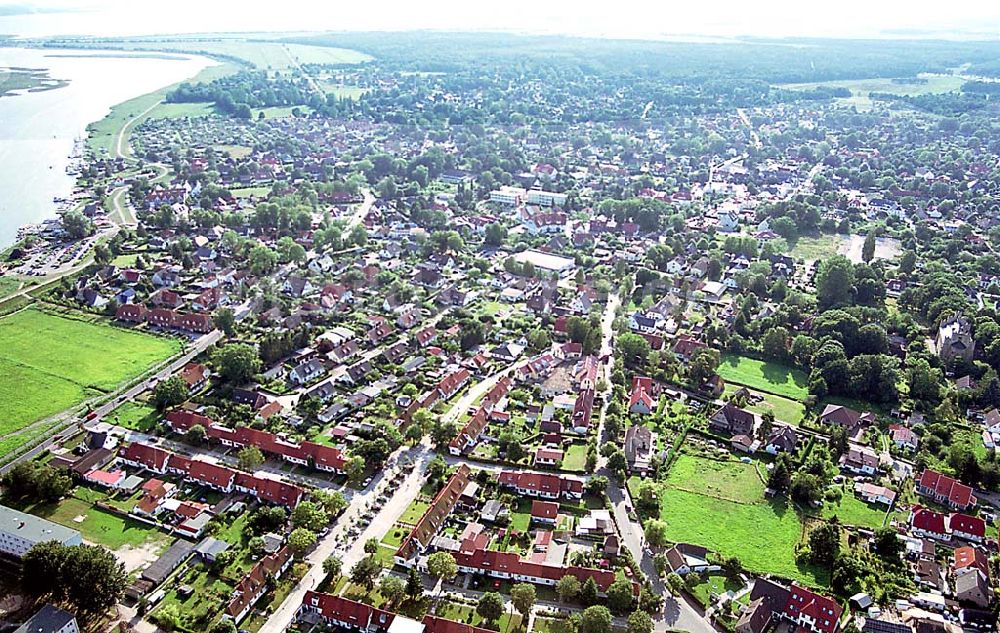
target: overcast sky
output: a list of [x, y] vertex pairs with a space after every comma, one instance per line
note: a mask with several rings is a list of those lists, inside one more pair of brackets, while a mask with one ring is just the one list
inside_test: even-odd
[[0, 0], [0, 8], [29, 7], [44, 9], [76, 9], [82, 13], [26, 15], [0, 18], [0, 32], [31, 36], [64, 34], [115, 35], [233, 31], [297, 31], [430, 29], [453, 30], [494, 30], [630, 38], [659, 38], [673, 35], [862, 37], [895, 36], [969, 36], [1000, 40], [1000, 0], [835, 0], [814, 3], [807, 0], [600, 0], [509, 0], [491, 3], [474, 0], [247, 0], [176, 0], [158, 3], [132, 0], [28, 0]]

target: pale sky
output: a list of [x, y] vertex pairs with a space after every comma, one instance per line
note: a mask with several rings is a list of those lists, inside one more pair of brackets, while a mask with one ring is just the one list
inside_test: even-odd
[[475, 0], [266, 0], [177, 0], [159, 3], [131, 0], [0, 0], [0, 7], [25, 6], [78, 9], [83, 13], [0, 17], [0, 32], [33, 36], [78, 34], [95, 35], [130, 35], [171, 33], [272, 31], [400, 30], [423, 29], [454, 30], [491, 30], [630, 38], [659, 38], [679, 35], [788, 37], [793, 36], [838, 37], [873, 37], [893, 35], [948, 37], [961, 35], [1000, 40], [1000, 0], [833, 0], [822, 2], [806, 0], [598, 0], [509, 0], [489, 3]]

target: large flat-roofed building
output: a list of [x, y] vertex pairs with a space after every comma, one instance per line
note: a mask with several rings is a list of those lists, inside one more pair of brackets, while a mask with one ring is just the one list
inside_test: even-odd
[[49, 541], [56, 541], [64, 545], [70, 546], [82, 544], [81, 536], [79, 532], [47, 520], [0, 505], [0, 554], [21, 558], [36, 544]]
[[569, 195], [564, 193], [550, 192], [534, 189], [526, 191], [526, 202], [529, 204], [535, 204], [548, 207], [555, 206], [561, 207], [565, 205]]
[[508, 186], [502, 186], [498, 189], [490, 192], [490, 202], [508, 206], [516, 206], [522, 203], [526, 195], [526, 190], [523, 188]]
[[570, 273], [575, 267], [575, 263], [573, 259], [533, 250], [527, 250], [514, 255], [514, 260], [520, 263], [530, 262], [535, 268], [551, 272], [557, 272], [560, 276], [564, 276]]

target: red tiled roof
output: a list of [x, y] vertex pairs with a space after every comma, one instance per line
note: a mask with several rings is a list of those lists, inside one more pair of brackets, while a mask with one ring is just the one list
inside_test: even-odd
[[209, 462], [198, 460], [192, 460], [187, 471], [189, 477], [204, 484], [217, 486], [223, 488], [227, 488], [233, 484], [236, 474], [232, 469]]
[[279, 551], [260, 560], [242, 580], [236, 586], [233, 598], [227, 606], [225, 612], [231, 617], [237, 616], [256, 601], [261, 591], [267, 583], [269, 576], [278, 577], [281, 571], [291, 559], [292, 555], [291, 550], [286, 546]]
[[616, 580], [614, 571], [570, 566], [551, 565], [522, 559], [515, 552], [504, 552], [482, 549], [470, 553], [459, 552], [455, 555], [456, 561], [460, 567], [524, 576], [557, 581], [566, 575], [572, 575], [582, 583], [592, 577], [602, 593]]
[[925, 508], [915, 507], [911, 519], [911, 524], [914, 529], [919, 529], [931, 533], [944, 535], [947, 534], [946, 521], [947, 517], [943, 514], [932, 511]]
[[370, 622], [377, 622], [380, 628], [387, 628], [395, 616], [393, 613], [342, 597], [310, 590], [305, 595], [303, 599], [303, 605], [318, 610], [323, 617], [329, 620], [345, 623], [366, 631]]
[[523, 472], [504, 471], [499, 476], [498, 480], [500, 484], [510, 487], [552, 495], [560, 495], [568, 492], [583, 493], [583, 483], [579, 480], [571, 478], [563, 478], [556, 474]]
[[924, 490], [929, 491], [935, 496], [943, 499], [947, 499], [949, 503], [958, 508], [964, 508], [977, 503], [970, 487], [961, 483], [951, 477], [926, 468], [921, 475], [917, 486]]
[[170, 457], [170, 452], [155, 447], [140, 443], [132, 443], [127, 447], [119, 451], [119, 455], [125, 460], [142, 464], [149, 470], [158, 471], [164, 470]]
[[411, 532], [401, 543], [395, 555], [409, 560], [420, 548], [427, 546], [443, 524], [447, 516], [451, 513], [469, 482], [471, 471], [467, 465], [462, 464], [449, 479], [414, 526]]
[[178, 409], [170, 412], [165, 418], [169, 426], [176, 432], [184, 432], [196, 425], [201, 425], [209, 432], [208, 435], [211, 436], [212, 419], [206, 416], [182, 409]]
[[483, 430], [487, 427], [488, 421], [485, 408], [480, 407], [459, 432], [451, 441], [449, 446], [461, 451], [465, 450], [468, 446], [475, 443], [478, 439]]
[[442, 618], [428, 614], [423, 618], [424, 629], [424, 633], [494, 633], [490, 630]]
[[951, 514], [949, 524], [950, 530], [982, 538], [986, 536], [986, 522], [981, 518], [967, 515], [959, 513]]
[[653, 398], [651, 393], [652, 389], [652, 379], [644, 376], [634, 376], [632, 384], [632, 390], [630, 395], [629, 408], [631, 408], [640, 402], [644, 403], [648, 409], [653, 409]]
[[815, 593], [808, 589], [796, 585], [792, 585], [783, 611], [785, 616], [797, 622], [803, 617], [812, 619], [816, 630], [822, 633], [833, 633], [837, 630], [843, 609], [836, 601], [828, 597]]
[[969, 546], [957, 547], [954, 552], [955, 558], [954, 566], [956, 570], [961, 570], [970, 567], [974, 567], [982, 571], [985, 576], [989, 577], [989, 569], [988, 558], [985, 552], [975, 547]]
[[537, 500], [532, 501], [531, 516], [537, 518], [554, 520], [557, 518], [559, 510], [559, 503]]

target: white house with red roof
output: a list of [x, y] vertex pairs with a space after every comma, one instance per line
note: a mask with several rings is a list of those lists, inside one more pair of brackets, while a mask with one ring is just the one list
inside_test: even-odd
[[948, 517], [944, 514], [933, 511], [926, 508], [915, 506], [910, 517], [911, 530], [914, 535], [929, 537], [941, 541], [951, 541], [951, 536], [948, 529]]
[[584, 491], [583, 481], [577, 478], [544, 473], [502, 471], [497, 478], [501, 486], [514, 489], [519, 495], [545, 499], [557, 499], [561, 498], [574, 499], [581, 499]]
[[656, 405], [656, 401], [653, 394], [653, 383], [651, 378], [644, 376], [634, 376], [632, 383], [632, 388], [629, 400], [629, 412], [635, 414], [649, 415], [655, 411]]
[[790, 588], [787, 600], [782, 611], [782, 616], [807, 631], [814, 633], [834, 633], [838, 630], [840, 619], [843, 613], [843, 608], [833, 599], [814, 592], [806, 588], [793, 584]]

